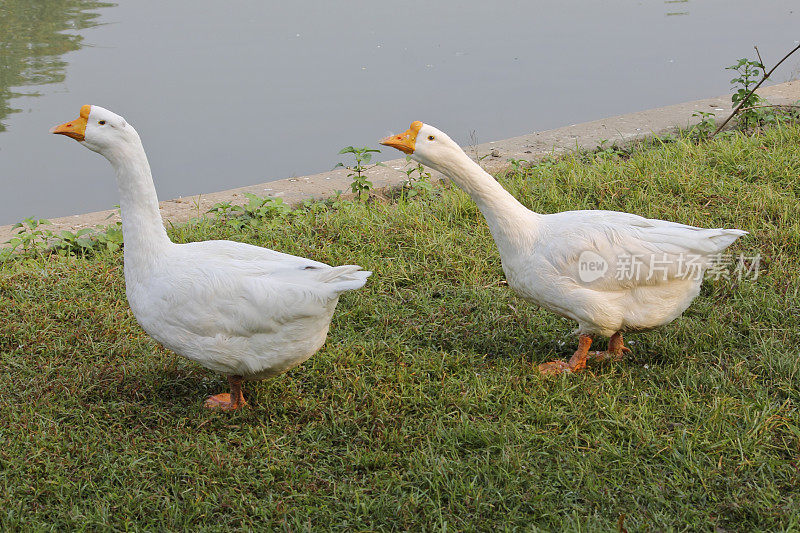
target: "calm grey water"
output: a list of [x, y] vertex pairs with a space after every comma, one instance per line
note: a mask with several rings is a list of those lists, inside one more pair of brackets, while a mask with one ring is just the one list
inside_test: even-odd
[[[772, 64], [800, 40], [800, 6], [796, 0], [582, 1], [559, 0], [541, 1], [408, 0], [398, 3], [353, 0], [349, 2], [236, 0], [123, 0], [113, 4], [82, 0], [0, 0], [0, 225], [15, 222], [27, 216], [52, 217], [110, 208], [118, 201], [108, 162], [66, 138], [46, 133], [51, 126], [76, 117], [81, 104], [99, 104], [123, 115], [137, 128], [147, 149], [160, 197], [166, 199], [328, 170], [343, 158], [336, 153], [343, 145], [376, 145], [377, 139], [418, 119], [439, 126], [464, 144], [473, 136], [480, 142], [728, 92], [731, 74], [723, 68], [742, 56], [752, 57], [757, 43], [766, 63]], [[798, 76], [800, 58], [793, 58], [776, 73], [775, 83]]]

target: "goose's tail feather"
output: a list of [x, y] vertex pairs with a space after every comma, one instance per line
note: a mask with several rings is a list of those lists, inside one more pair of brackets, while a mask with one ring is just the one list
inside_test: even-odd
[[735, 229], [719, 229], [714, 231], [717, 233], [708, 237], [717, 248], [715, 252], [720, 253], [726, 249], [740, 237], [749, 233], [747, 231]]
[[335, 267], [322, 273], [318, 279], [323, 282], [331, 285], [335, 292], [339, 293], [360, 288], [364, 286], [368, 278], [373, 272], [362, 270], [361, 266], [353, 265], [344, 265]]

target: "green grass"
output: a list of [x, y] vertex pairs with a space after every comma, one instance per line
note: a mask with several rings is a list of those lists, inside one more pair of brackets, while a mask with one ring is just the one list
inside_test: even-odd
[[504, 284], [499, 258], [482, 217], [468, 197], [456, 189], [445, 189], [433, 200], [370, 205], [350, 204], [316, 213], [305, 212], [258, 222], [240, 232], [206, 220], [171, 231], [175, 241], [232, 238], [335, 264], [356, 263], [375, 272], [365, 288], [341, 299], [326, 346], [305, 364], [273, 380], [247, 384], [248, 409], [230, 414], [203, 410], [204, 397], [225, 390], [225, 380], [161, 348], [139, 329], [125, 301], [121, 254], [105, 252], [83, 258], [54, 256], [6, 263], [0, 270], [0, 521], [1, 530], [166, 529], [511, 530], [615, 531], [621, 516], [628, 531], [800, 530], [800, 200], [800, 126], [782, 126], [753, 137], [738, 135], [699, 145], [683, 141], [633, 152], [631, 158], [584, 163], [578, 156], [503, 177], [504, 184], [529, 207], [541, 212], [586, 208], [613, 209], [709, 227], [738, 227], [752, 233], [735, 244], [731, 252], [764, 256], [758, 280], [707, 280], [699, 298], [681, 318], [661, 329], [628, 337], [634, 354], [621, 364], [591, 365], [586, 373], [543, 380], [535, 365], [575, 351], [574, 324], [520, 301]]

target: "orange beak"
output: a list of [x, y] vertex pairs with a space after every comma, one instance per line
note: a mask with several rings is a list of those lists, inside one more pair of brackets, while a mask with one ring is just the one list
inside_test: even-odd
[[417, 135], [423, 124], [421, 121], [414, 121], [408, 130], [402, 134], [390, 136], [385, 138], [380, 141], [380, 144], [395, 148], [407, 154], [412, 154], [415, 150], [415, 144]]
[[50, 133], [57, 134], [62, 134], [82, 142], [85, 140], [85, 132], [91, 107], [90, 105], [85, 105], [81, 108], [79, 118], [52, 128], [50, 129]]

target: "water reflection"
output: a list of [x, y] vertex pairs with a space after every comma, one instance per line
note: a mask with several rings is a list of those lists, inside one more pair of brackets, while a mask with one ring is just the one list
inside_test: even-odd
[[0, 47], [0, 132], [5, 131], [6, 127], [4, 120], [9, 114], [20, 111], [10, 106], [9, 100], [21, 96], [37, 96], [37, 91], [19, 91], [20, 87], [62, 82], [65, 77], [66, 62], [61, 58], [61, 54], [79, 49], [83, 39], [75, 31], [95, 26], [98, 14], [92, 10], [116, 5], [112, 3], [89, 0], [3, 0], [0, 4], [0, 35], [4, 35]]

